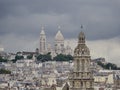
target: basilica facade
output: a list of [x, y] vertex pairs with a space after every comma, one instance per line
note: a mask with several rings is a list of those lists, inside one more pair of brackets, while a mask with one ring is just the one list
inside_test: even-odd
[[51, 52], [52, 57], [54, 57], [59, 54], [61, 54], [70, 55], [68, 54], [72, 55], [72, 50], [70, 46], [69, 45], [65, 45], [65, 40], [63, 35], [60, 29], [60, 25], [58, 28], [58, 31], [55, 36], [54, 40], [54, 44], [52, 46], [49, 42], [48, 44], [47, 41], [46, 35], [44, 29], [44, 28], [43, 26], [40, 34], [39, 52], [41, 54], [45, 54], [49, 52]]

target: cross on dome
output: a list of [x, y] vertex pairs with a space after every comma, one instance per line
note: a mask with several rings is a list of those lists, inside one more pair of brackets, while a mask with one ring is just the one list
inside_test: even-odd
[[45, 34], [44, 30], [44, 26], [42, 26], [41, 29], [42, 29], [40, 34]]

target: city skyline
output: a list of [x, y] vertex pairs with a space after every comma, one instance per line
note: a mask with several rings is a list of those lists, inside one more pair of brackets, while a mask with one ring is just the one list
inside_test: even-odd
[[92, 1], [86, 0], [76, 0], [74, 1], [70, 0], [62, 1], [64, 0], [58, 1], [53, 0], [51, 1], [41, 1], [43, 0], [36, 1], [29, 0], [14, 1], [16, 0], [7, 1], [1, 0], [0, 3], [0, 11], [1, 9], [0, 18], [0, 45], [2, 45], [7, 52], [13, 52], [27, 50], [33, 51], [35, 48], [39, 47], [39, 38], [42, 25], [43, 27], [44, 25], [46, 34], [47, 38], [47, 41], [53, 42], [54, 37], [58, 30], [58, 25], [62, 26], [61, 27], [61, 30], [66, 40], [69, 40], [71, 43], [71, 45], [74, 49], [75, 45], [72, 45], [72, 42], [77, 42], [76, 37], [81, 30], [80, 27], [82, 23], [84, 27], [84, 31], [86, 35], [88, 45], [92, 51], [91, 52], [91, 56], [94, 58], [98, 56], [103, 57], [107, 58], [106, 59], [116, 63], [120, 63], [119, 59], [120, 47], [120, 28], [119, 24], [120, 24], [119, 16], [120, 2], [119, 0], [112, 1], [106, 0], [107, 1], [102, 0], [100, 1], [90, 0]]

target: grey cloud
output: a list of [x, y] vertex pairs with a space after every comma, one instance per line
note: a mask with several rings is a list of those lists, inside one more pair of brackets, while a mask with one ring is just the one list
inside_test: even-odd
[[[34, 40], [31, 40], [33, 43], [36, 38], [36, 40], [39, 39], [39, 35], [41, 28], [42, 25], [45, 26], [45, 30], [47, 37], [47, 38], [49, 42], [49, 38], [54, 40], [54, 36], [58, 30], [56, 26], [61, 25], [61, 30], [63, 34], [66, 39], [75, 38], [77, 37], [79, 32], [81, 31], [80, 26], [82, 23], [84, 26], [84, 31], [88, 40], [97, 40], [108, 39], [120, 36], [120, 11], [119, 13], [120, 7], [120, 1], [118, 0], [91, 0], [46, 0], [18, 0], [0, 0], [0, 38], [1, 36], [0, 42], [5, 42], [5, 40], [7, 45], [7, 40], [4, 36], [8, 37], [10, 35], [16, 36], [14, 38], [19, 41], [20, 37], [30, 38], [30, 39], [34, 38]], [[13, 41], [15, 40], [11, 40], [8, 44], [15, 42]], [[6, 49], [10, 49], [13, 46], [9, 47], [8, 45]], [[20, 42], [22, 43], [23, 38]], [[13, 37], [9, 37], [9, 39], [11, 38]]]
[[[119, 54], [120, 52], [120, 37], [116, 37], [111, 39], [97, 40], [91, 40], [93, 41], [89, 40], [86, 40], [86, 43], [89, 49], [90, 49], [91, 57], [93, 59], [100, 57], [104, 57], [105, 58], [107, 62], [111, 62], [116, 64], [120, 66]], [[66, 45], [69, 40], [69, 43], [73, 49], [74, 51], [74, 49], [77, 45], [77, 38], [75, 39], [66, 40], [65, 43]]]
[[0, 41], [3, 41], [1, 42], [0, 43], [1, 44], [2, 43], [3, 48], [4, 46], [5, 51], [10, 52], [25, 51], [36, 51], [34, 50], [38, 47], [39, 41], [40, 40], [35, 38], [31, 36], [28, 36], [32, 38], [25, 37], [27, 36], [22, 37], [12, 34], [8, 34], [10, 35], [7, 35], [0, 37]]

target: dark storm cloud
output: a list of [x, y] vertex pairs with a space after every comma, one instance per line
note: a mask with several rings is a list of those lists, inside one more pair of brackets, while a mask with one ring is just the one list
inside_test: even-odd
[[[41, 27], [37, 28], [36, 28], [38, 24], [37, 25], [38, 22], [34, 21], [38, 18], [39, 18], [42, 14], [44, 18], [43, 20], [39, 19], [39, 25], [43, 23], [50, 27], [51, 23], [55, 24], [49, 28], [49, 29], [48, 33], [52, 31], [56, 31], [51, 29], [56, 26], [59, 24], [67, 27], [65, 32], [64, 27], [63, 28], [63, 33], [65, 33], [66, 37], [69, 38], [75, 37], [75, 36], [80, 30], [80, 24], [84, 24], [87, 30], [85, 30], [85, 32], [90, 31], [90, 33], [88, 33], [89, 38], [93, 39], [108, 38], [114, 37], [120, 34], [119, 30], [120, 26], [119, 27], [120, 23], [119, 17], [120, 19], [119, 12], [120, 7], [119, 4], [120, 4], [119, 0], [112, 1], [106, 0], [97, 1], [95, 0], [70, 0], [59, 0], [61, 1], [53, 0], [47, 0], [49, 1], [41, 0], [19, 0], [21, 1], [13, 0], [1, 0], [0, 3], [0, 12], [1, 10], [0, 17], [1, 18], [0, 25], [1, 29], [0, 30], [1, 34], [10, 33], [10, 32], [14, 33], [23, 34], [23, 35], [27, 33], [27, 34], [34, 33], [34, 34], [38, 33], [38, 29]], [[63, 20], [69, 16], [69, 20], [66, 21]], [[61, 15], [67, 15], [64, 17], [60, 18]], [[39, 16], [35, 18], [34, 14], [38, 15]], [[36, 29], [36, 33], [35, 33], [33, 29]], [[66, 34], [70, 32], [71, 32], [68, 36]], [[54, 18], [54, 16], [59, 16], [56, 18]], [[99, 35], [100, 33], [102, 36], [101, 38]], [[64, 19], [62, 20], [64, 21], [60, 21], [60, 19]], [[51, 20], [51, 22], [49, 23], [47, 22]], [[74, 30], [75, 34], [72, 34]], [[32, 22], [34, 23], [31, 27]], [[108, 35], [108, 30], [109, 32], [110, 35]], [[53, 20], [49, 19], [52, 18], [53, 18]], [[55, 20], [58, 19], [57, 21]], [[72, 25], [73, 27], [70, 26]], [[72, 28], [75, 27], [77, 28]], [[12, 22], [12, 26], [11, 24]]]
[[[93, 40], [106, 39], [112, 38], [120, 36], [120, 11], [119, 13], [120, 7], [120, 0], [70, 0], [0, 0], [0, 38], [1, 36], [0, 42], [4, 42], [2, 43], [5, 44], [15, 42], [11, 39], [16, 38], [16, 42], [22, 37], [24, 37], [28, 39], [26, 41], [22, 40], [20, 40], [20, 43], [25, 43], [25, 42], [29, 41], [28, 38], [32, 41], [33, 40], [38, 40], [40, 31], [42, 25], [45, 26], [45, 30], [47, 37], [47, 38], [51, 38], [54, 39], [54, 37], [58, 29], [57, 30], [58, 25], [61, 25], [61, 30], [65, 38], [69, 39], [70, 38], [76, 38], [76, 37], [81, 30], [79, 25], [83, 24], [84, 26], [84, 31], [87, 37], [87, 39]], [[9, 38], [7, 40], [5, 36]], [[15, 37], [10, 37], [12, 35]], [[8, 46], [5, 47], [9, 48]], [[35, 38], [33, 39], [30, 38]], [[5, 42], [3, 41], [6, 40]]]

